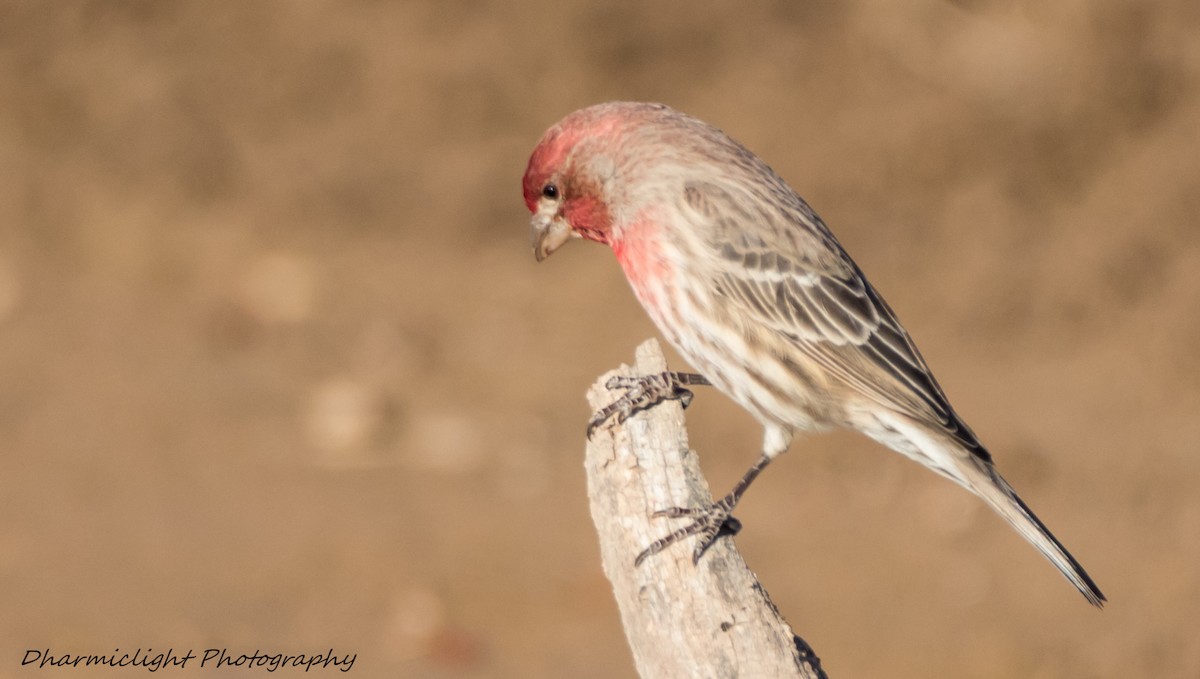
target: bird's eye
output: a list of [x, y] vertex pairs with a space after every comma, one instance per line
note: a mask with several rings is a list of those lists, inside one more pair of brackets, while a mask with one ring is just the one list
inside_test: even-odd
[[542, 196], [548, 199], [555, 200], [559, 197], [559, 190], [555, 183], [547, 183], [542, 190]]

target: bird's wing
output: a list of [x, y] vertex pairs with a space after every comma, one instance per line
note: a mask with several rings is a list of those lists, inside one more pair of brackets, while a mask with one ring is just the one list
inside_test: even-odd
[[757, 195], [738, 195], [735, 188], [710, 182], [687, 182], [682, 199], [684, 206], [706, 225], [701, 234], [712, 251], [712, 287], [718, 296], [761, 325], [776, 331], [828, 373], [879, 404], [941, 428], [976, 455], [990, 462], [990, 456], [967, 426], [958, 418], [916, 347], [891, 310], [812, 209], [780, 179]]

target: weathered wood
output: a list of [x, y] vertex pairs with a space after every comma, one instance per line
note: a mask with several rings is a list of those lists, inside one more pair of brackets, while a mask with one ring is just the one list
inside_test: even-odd
[[[721, 537], [695, 566], [692, 562], [692, 538], [671, 547], [634, 567], [635, 556], [647, 545], [677, 527], [686, 519], [650, 518], [653, 511], [670, 506], [692, 506], [712, 501], [708, 485], [701, 473], [695, 453], [689, 450], [682, 409], [677, 401], [668, 401], [632, 417], [625, 424], [601, 426], [587, 446], [585, 462], [591, 513], [599, 535], [604, 572], [611, 582], [638, 672], [645, 679], [669, 677], [825, 677], [816, 655], [790, 628], [737, 551], [732, 539]], [[620, 394], [602, 386], [613, 374], [644, 375], [667, 370], [659, 342], [650, 339], [638, 348], [636, 368], [624, 366], [601, 377], [588, 393], [589, 404], [598, 410]]]

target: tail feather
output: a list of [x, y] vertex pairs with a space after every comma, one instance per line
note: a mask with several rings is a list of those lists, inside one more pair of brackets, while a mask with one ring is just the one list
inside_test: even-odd
[[968, 489], [985, 501], [1053, 564], [1084, 596], [1091, 604], [1102, 608], [1106, 598], [1083, 568], [1028, 507], [996, 469], [989, 455], [965, 448], [962, 443], [946, 434], [892, 411], [877, 410], [872, 413], [875, 419], [859, 422], [859, 428], [866, 434]]
[[991, 463], [970, 460], [962, 467], [973, 467], [966, 475], [967, 487], [984, 500], [1028, 541], [1061, 571], [1064, 576], [1095, 606], [1102, 608], [1106, 598], [1085, 570], [1021, 499]]

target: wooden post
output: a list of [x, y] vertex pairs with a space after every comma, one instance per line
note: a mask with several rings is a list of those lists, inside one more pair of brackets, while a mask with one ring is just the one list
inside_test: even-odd
[[[790, 628], [728, 537], [719, 538], [697, 565], [692, 565], [692, 538], [671, 547], [634, 567], [635, 556], [650, 543], [679, 526], [684, 519], [650, 518], [653, 511], [670, 506], [692, 506], [713, 501], [707, 483], [701, 473], [695, 453], [689, 450], [682, 409], [677, 401], [668, 401], [635, 415], [622, 425], [602, 425], [587, 446], [585, 462], [591, 513], [598, 532], [604, 572], [611, 583], [638, 672], [645, 679], [672, 677], [780, 677], [827, 678], [815, 653]], [[665, 359], [657, 340], [649, 340], [638, 347], [636, 367], [624, 366], [601, 377], [588, 393], [589, 404], [597, 410], [620, 395], [603, 387], [612, 374], [643, 375], [666, 371]]]

